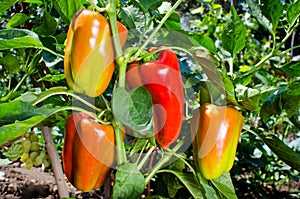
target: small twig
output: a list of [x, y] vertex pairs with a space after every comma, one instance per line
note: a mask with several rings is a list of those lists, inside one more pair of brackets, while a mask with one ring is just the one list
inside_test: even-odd
[[46, 149], [49, 156], [54, 174], [55, 179], [58, 187], [58, 190], [60, 198], [68, 198], [69, 196], [69, 192], [65, 181], [63, 172], [59, 157], [53, 140], [50, 128], [47, 126], [45, 126], [41, 128], [44, 137]]

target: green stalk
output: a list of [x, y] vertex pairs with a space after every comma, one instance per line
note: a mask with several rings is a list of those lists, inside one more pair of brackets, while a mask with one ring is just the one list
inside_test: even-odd
[[98, 7], [93, 0], [88, 0], [88, 1], [92, 6], [92, 7], [98, 11], [99, 12], [104, 12], [105, 10], [105, 8]]
[[67, 95], [71, 96], [80, 101], [89, 107], [93, 109], [98, 112], [102, 112], [102, 110], [96, 107], [92, 104], [86, 101], [82, 98], [78, 96], [73, 93], [68, 92], [64, 91], [60, 91], [60, 92], [49, 93], [49, 94], [44, 96], [33, 102], [33, 106], [34, 106], [48, 98], [55, 95]]
[[122, 125], [118, 123], [113, 119], [111, 122], [114, 128], [115, 132], [116, 143], [117, 157], [118, 165], [125, 164], [123, 163], [127, 162], [125, 147], [124, 145], [122, 131]]
[[110, 25], [113, 37], [114, 46], [116, 57], [117, 58], [119, 58], [122, 54], [122, 49], [118, 32], [117, 21], [116, 11], [116, 7], [118, 3], [118, 0], [110, 0], [108, 5], [106, 9], [107, 13], [108, 13]]
[[145, 180], [146, 184], [148, 184], [152, 178], [158, 171], [160, 169], [167, 163], [171, 160], [174, 155], [172, 154], [174, 154], [185, 144], [186, 140], [185, 139], [181, 139], [183, 140], [180, 140], [176, 146], [172, 149], [173, 153], [165, 153], [165, 154], [161, 160], [160, 158], [160, 161], [155, 165], [150, 173], [146, 176]]
[[166, 14], [163, 18], [158, 25], [150, 35], [149, 37], [143, 44], [136, 53], [133, 57], [133, 60], [136, 60], [144, 49], [145, 49], [150, 42], [158, 31], [159, 31], [165, 22], [176, 9], [180, 4], [181, 4], [182, 0], [178, 0]]
[[298, 46], [294, 46], [290, 48], [285, 50], [286, 51], [282, 51], [282, 54], [286, 54], [286, 53], [295, 49], [300, 48], [300, 45], [296, 45]]
[[44, 50], [52, 54], [57, 56], [58, 57], [62, 59], [64, 59], [64, 55], [59, 54], [52, 50], [46, 47], [41, 47], [40, 49]]
[[273, 41], [274, 44], [271, 52], [257, 63], [256, 63], [254, 67], [245, 74], [241, 76], [245, 76], [249, 74], [254, 72], [256, 70], [268, 60], [275, 55], [276, 55], [277, 52], [282, 46], [286, 41], [292, 34], [295, 29], [296, 29], [298, 25], [297, 23], [294, 27], [293, 25], [289, 27], [287, 33], [283, 39], [282, 39], [280, 43], [276, 45], [276, 35], [274, 34], [272, 35]]
[[25, 73], [22, 78], [18, 83], [14, 89], [10, 91], [9, 92], [7, 95], [1, 98], [0, 97], [0, 102], [4, 102], [8, 100], [11, 96], [13, 93], [17, 91], [24, 81], [24, 80], [29, 76]]
[[148, 151], [144, 157], [143, 158], [138, 165], [138, 170], [140, 170], [149, 158], [155, 148], [153, 145]]
[[[118, 32], [117, 22], [116, 9], [118, 4], [118, 0], [109, 0], [109, 2], [106, 8], [109, 18], [110, 26], [112, 33], [113, 40], [116, 59], [116, 62], [119, 69], [119, 87], [125, 87], [125, 77], [127, 64], [124, 58], [120, 57], [122, 56], [122, 48]], [[120, 165], [126, 162], [127, 161], [125, 148], [124, 143], [122, 137], [122, 124], [114, 120], [112, 120], [112, 124], [115, 130], [116, 142], [117, 154], [118, 164]]]

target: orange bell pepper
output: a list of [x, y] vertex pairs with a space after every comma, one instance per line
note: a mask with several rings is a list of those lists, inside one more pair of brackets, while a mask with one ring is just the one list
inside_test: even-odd
[[196, 165], [197, 170], [201, 173], [203, 177], [209, 180], [217, 178], [224, 172], [228, 172], [232, 168], [240, 135], [244, 122], [243, 115], [233, 107], [224, 106], [220, 107], [212, 104], [202, 104], [200, 109], [195, 111], [191, 123], [191, 131], [194, 138], [193, 143], [194, 160]]
[[[67, 82], [70, 88], [79, 93], [83, 93], [91, 97], [95, 97], [101, 95], [106, 89], [112, 77], [112, 75], [115, 69], [115, 54], [111, 30], [109, 23], [100, 13], [85, 9], [80, 9], [74, 16], [68, 29], [66, 44], [64, 66], [64, 70]], [[118, 29], [121, 45], [122, 46], [125, 44], [128, 32], [125, 26], [118, 22]]]
[[82, 113], [73, 113], [67, 120], [65, 127], [64, 145], [62, 154], [63, 160], [63, 166], [65, 174], [69, 181], [78, 189], [85, 192], [101, 187], [111, 172], [115, 159], [116, 154], [115, 147], [115, 141], [114, 128], [110, 125], [99, 124], [86, 114]]

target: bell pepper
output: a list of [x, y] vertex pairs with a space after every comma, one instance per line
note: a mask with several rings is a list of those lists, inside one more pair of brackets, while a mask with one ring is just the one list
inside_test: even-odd
[[64, 172], [69, 181], [78, 189], [85, 192], [101, 187], [111, 172], [115, 159], [116, 152], [115, 151], [115, 144], [114, 129], [111, 125], [99, 124], [86, 114], [82, 113], [73, 113], [67, 120], [65, 125], [64, 144], [62, 154]]
[[200, 109], [196, 110], [191, 121], [191, 130], [193, 138], [193, 147], [194, 159], [197, 170], [201, 173], [203, 177], [209, 180], [218, 178], [223, 172], [228, 172], [232, 168], [240, 135], [244, 123], [244, 119], [241, 113], [237, 111], [234, 107], [224, 106], [218, 106], [206, 103], [206, 104], [201, 105]]
[[[85, 9], [80, 9], [74, 16], [68, 30], [66, 42], [64, 66], [64, 74], [65, 72], [67, 82], [70, 88], [79, 93], [83, 93], [91, 97], [95, 97], [101, 95], [106, 89], [110, 81], [115, 68], [115, 54], [111, 31], [109, 23], [100, 13]], [[121, 46], [125, 44], [128, 32], [125, 26], [118, 22], [117, 22]]]
[[156, 142], [163, 148], [168, 148], [178, 137], [180, 133], [183, 118], [184, 100], [184, 96], [181, 75], [178, 60], [176, 54], [170, 50], [164, 50], [159, 53], [157, 60], [147, 62], [140, 65], [135, 62], [128, 67], [126, 75], [126, 81], [130, 90], [138, 86], [143, 86], [152, 96], [153, 111], [154, 130]]

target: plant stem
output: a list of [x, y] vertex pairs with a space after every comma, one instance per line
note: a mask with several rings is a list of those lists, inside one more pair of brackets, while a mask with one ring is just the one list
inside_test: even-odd
[[59, 92], [49, 93], [49, 94], [44, 96], [33, 102], [33, 106], [34, 106], [48, 98], [55, 95], [69, 95], [80, 101], [89, 107], [93, 109], [98, 112], [102, 112], [102, 110], [96, 107], [92, 104], [88, 102], [82, 98], [78, 96], [73, 93], [65, 91], [61, 91]]
[[148, 184], [152, 178], [157, 172], [160, 168], [161, 168], [172, 159], [174, 153], [176, 153], [181, 147], [182, 146], [185, 144], [186, 140], [185, 139], [181, 139], [183, 140], [180, 140], [176, 146], [172, 149], [173, 153], [169, 153], [165, 154], [165, 156], [161, 159], [160, 160], [153, 168], [153, 170], [149, 173], [145, 179], [146, 184]]
[[180, 4], [181, 4], [182, 0], [178, 0], [166, 14], [163, 18], [158, 25], [150, 35], [149, 37], [143, 44], [136, 53], [133, 57], [133, 60], [136, 60], [139, 56], [141, 53], [147, 46], [151, 41], [155, 35], [161, 28], [165, 22], [176, 9]]
[[113, 39], [115, 52], [116, 56], [116, 58], [120, 57], [122, 54], [122, 49], [118, 32], [117, 22], [116, 11], [116, 7], [118, 3], [118, 0], [109, 0], [109, 3], [106, 9], [109, 16], [110, 27], [112, 32]]
[[138, 165], [138, 170], [140, 170], [148, 159], [151, 154], [155, 148], [153, 145], [148, 151], [146, 154], [143, 158]]
[[118, 165], [120, 165], [126, 162], [127, 162], [125, 147], [124, 145], [122, 131], [122, 125], [118, 124], [115, 120], [112, 120], [111, 122], [115, 130], [116, 144], [117, 155]]
[[[121, 57], [122, 53], [122, 48], [118, 32], [117, 22], [116, 9], [118, 2], [118, 0], [109, 0], [109, 2], [106, 8], [109, 18], [110, 26], [112, 33], [113, 40], [116, 59], [117, 66], [119, 67], [119, 87], [125, 87], [125, 76], [127, 64], [124, 58]], [[123, 140], [122, 129], [122, 124], [117, 122], [114, 120], [112, 120], [112, 124], [115, 130], [116, 143], [117, 153], [118, 164], [120, 165], [126, 162], [127, 161], [125, 148]]]
[[88, 1], [92, 6], [94, 8], [99, 12], [104, 12], [105, 10], [105, 8], [101, 8], [97, 6], [93, 0], [88, 0]]
[[25, 73], [22, 78], [18, 83], [13, 90], [12, 90], [5, 96], [1, 98], [0, 97], [0, 102], [4, 102], [8, 100], [13, 93], [17, 91], [24, 81], [24, 80], [29, 76]]
[[296, 45], [298, 46], [294, 46], [290, 48], [285, 50], [286, 51], [282, 51], [282, 54], [284, 54], [295, 49], [300, 48], [300, 45]]
[[46, 47], [41, 47], [40, 49], [44, 50], [52, 54], [57, 56], [58, 57], [62, 59], [64, 59], [64, 55], [61, 55]]
[[45, 146], [50, 159], [53, 171], [58, 188], [58, 190], [60, 198], [67, 198], [69, 197], [69, 193], [64, 177], [63, 169], [62, 168], [58, 154], [53, 140], [50, 128], [47, 126], [45, 126], [41, 128], [45, 141]]

